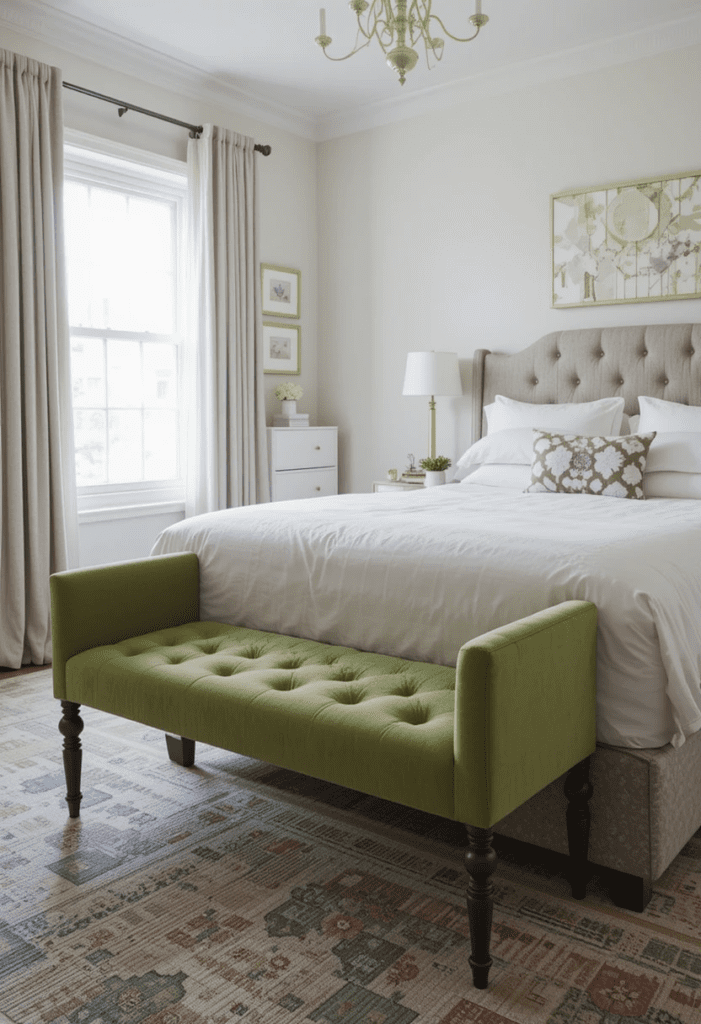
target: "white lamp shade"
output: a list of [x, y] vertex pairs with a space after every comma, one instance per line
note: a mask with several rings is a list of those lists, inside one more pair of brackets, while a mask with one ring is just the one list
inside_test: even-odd
[[422, 352], [408, 352], [403, 390], [403, 395], [431, 396], [457, 396], [462, 394], [462, 387], [460, 377], [457, 352], [420, 351]]

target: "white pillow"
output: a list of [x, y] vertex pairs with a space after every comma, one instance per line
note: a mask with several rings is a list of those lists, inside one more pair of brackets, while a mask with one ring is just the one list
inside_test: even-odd
[[691, 406], [680, 403], [671, 402], [647, 396], [639, 396], [640, 413], [639, 432], [655, 431], [660, 432], [701, 431], [701, 406]]
[[487, 424], [488, 434], [503, 430], [527, 427], [544, 430], [552, 430], [587, 435], [619, 435], [625, 402], [622, 397], [606, 398], [587, 403], [534, 404], [521, 402], [496, 394], [494, 403], [484, 408]]
[[531, 470], [530, 465], [519, 465], [495, 464], [481, 466], [462, 479], [460, 486], [471, 485], [477, 485], [508, 488], [521, 492], [531, 483]]
[[533, 429], [527, 428], [509, 429], [487, 434], [470, 447], [457, 462], [458, 467], [465, 469], [471, 466], [498, 464], [508, 464], [531, 465], [533, 450]]
[[664, 497], [671, 498], [701, 499], [701, 473], [687, 473], [658, 471], [651, 473], [645, 472], [643, 480], [643, 487], [646, 498]]
[[633, 415], [628, 418], [628, 429], [624, 432], [631, 434], [639, 432], [640, 416], [638, 415]]
[[658, 433], [650, 448], [646, 468], [646, 474], [661, 472], [669, 472], [677, 474], [701, 474], [701, 431], [672, 431], [664, 433]]

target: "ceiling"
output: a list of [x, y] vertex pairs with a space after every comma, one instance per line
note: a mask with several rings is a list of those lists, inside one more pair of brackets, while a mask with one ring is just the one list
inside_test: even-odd
[[[442, 62], [428, 71], [421, 47], [419, 63], [402, 87], [375, 42], [345, 62], [331, 63], [313, 41], [319, 30], [319, 6], [326, 5], [328, 34], [334, 38], [328, 52], [341, 56], [353, 48], [357, 23], [345, 0], [168, 0], [0, 0], [0, 18], [76, 53], [97, 52], [104, 63], [112, 64], [126, 53], [131, 74], [141, 60], [143, 76], [185, 74], [188, 83], [254, 103], [259, 117], [311, 137], [326, 138], [392, 121], [485, 92], [503, 91], [549, 78], [562, 77], [701, 42], [701, 0], [483, 0], [483, 10], [490, 20], [473, 43], [458, 43], [447, 38]], [[432, 0], [447, 29], [458, 36], [472, 34], [469, 16], [475, 11], [474, 0]]]

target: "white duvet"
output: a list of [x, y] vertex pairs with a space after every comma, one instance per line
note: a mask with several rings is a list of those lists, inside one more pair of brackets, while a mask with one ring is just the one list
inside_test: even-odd
[[630, 747], [657, 747], [671, 741], [676, 747], [701, 727], [701, 501], [658, 499], [639, 501], [564, 494], [534, 494], [462, 484], [409, 492], [347, 495], [245, 507], [193, 517], [168, 528], [160, 536], [151, 554], [193, 551], [200, 557], [202, 619], [228, 622], [407, 658], [453, 665], [461, 644], [488, 630], [569, 598], [594, 601], [599, 611], [597, 728], [599, 741]]

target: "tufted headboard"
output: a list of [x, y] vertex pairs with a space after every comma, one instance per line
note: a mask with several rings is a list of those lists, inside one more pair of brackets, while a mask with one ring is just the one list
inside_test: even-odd
[[531, 403], [585, 402], [605, 397], [622, 396], [625, 400], [625, 413], [632, 416], [639, 412], [637, 398], [641, 394], [686, 404], [701, 405], [701, 324], [673, 324], [635, 327], [598, 328], [552, 332], [516, 354], [497, 354], [481, 348], [474, 353], [472, 425], [474, 442], [483, 434], [483, 406], [493, 401], [496, 394]]

